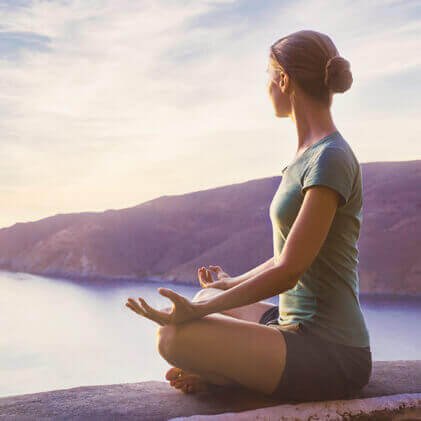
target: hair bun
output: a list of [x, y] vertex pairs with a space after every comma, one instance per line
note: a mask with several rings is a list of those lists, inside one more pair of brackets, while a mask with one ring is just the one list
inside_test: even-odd
[[350, 65], [349, 61], [342, 57], [338, 55], [329, 58], [326, 64], [325, 71], [325, 77], [324, 82], [327, 87], [333, 92], [337, 92], [342, 93], [346, 91], [351, 87], [353, 80], [352, 74], [350, 69]]

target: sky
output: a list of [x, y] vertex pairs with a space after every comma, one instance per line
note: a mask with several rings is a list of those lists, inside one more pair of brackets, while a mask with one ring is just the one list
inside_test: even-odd
[[48, 1], [0, 0], [0, 228], [61, 213], [127, 208], [163, 195], [176, 195], [277, 175], [293, 158], [298, 142], [294, 123], [289, 119], [275, 117], [267, 91], [267, 69], [269, 46], [280, 37], [301, 29], [312, 29], [326, 33], [333, 39], [341, 55], [350, 60], [354, 81], [349, 92], [334, 95], [332, 111], [336, 125], [353, 149], [360, 162], [413, 160], [421, 158], [421, 5], [420, 1], [320, 0], [150, 0], [146, 1], [110, 0]]

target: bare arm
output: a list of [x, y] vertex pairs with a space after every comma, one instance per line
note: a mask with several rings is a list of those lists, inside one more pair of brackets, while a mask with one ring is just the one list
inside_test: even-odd
[[229, 284], [233, 287], [243, 282], [248, 280], [253, 277], [261, 273], [274, 266], [274, 258], [272, 255], [272, 257], [263, 263], [259, 265], [245, 273], [238, 276], [232, 277], [232, 279]]
[[339, 194], [334, 190], [324, 186], [314, 186], [307, 189], [302, 205], [295, 221], [289, 233], [281, 254], [279, 263], [270, 267], [216, 296], [202, 302], [196, 303], [198, 314], [202, 317], [206, 315], [253, 303], [279, 294], [295, 286], [299, 279], [311, 264], [318, 254], [330, 229], [339, 202]]

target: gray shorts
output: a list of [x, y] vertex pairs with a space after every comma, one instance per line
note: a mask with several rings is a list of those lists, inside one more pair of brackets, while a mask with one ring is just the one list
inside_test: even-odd
[[372, 357], [370, 347], [353, 347], [328, 341], [312, 333], [301, 323], [293, 330], [284, 328], [278, 324], [277, 320], [279, 316], [278, 306], [273, 306], [262, 315], [259, 323], [273, 327], [283, 334], [286, 342], [287, 349], [285, 370], [279, 383], [272, 396], [282, 401], [291, 401], [296, 402], [329, 400], [351, 398], [361, 390], [369, 381], [372, 369]]

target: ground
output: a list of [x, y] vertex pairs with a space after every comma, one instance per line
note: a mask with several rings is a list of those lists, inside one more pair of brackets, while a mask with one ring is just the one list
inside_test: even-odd
[[87, 386], [0, 398], [0, 419], [79, 419], [83, 420], [98, 419], [104, 420], [129, 419], [146, 421], [151, 420], [187, 419], [191, 420], [229, 420], [238, 417], [238, 412], [242, 412], [241, 420], [254, 420], [259, 416], [266, 420], [311, 419], [371, 419], [391, 419], [393, 413], [399, 420], [416, 419], [421, 420], [421, 360], [414, 361], [374, 361], [371, 381], [354, 399], [322, 402], [311, 402], [295, 404], [290, 402], [280, 403], [244, 389], [233, 389], [219, 388], [210, 393], [187, 395], [170, 387], [167, 382], [152, 381], [135, 383]]

